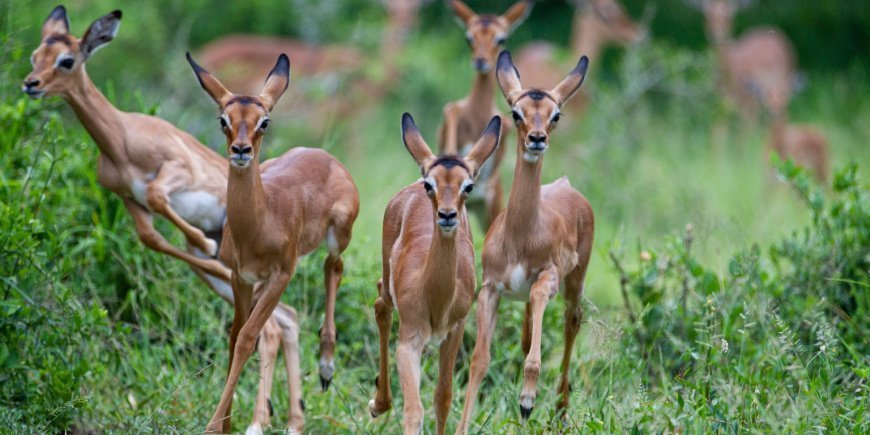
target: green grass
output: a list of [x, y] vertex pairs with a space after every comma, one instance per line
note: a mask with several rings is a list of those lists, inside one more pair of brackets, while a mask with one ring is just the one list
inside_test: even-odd
[[[595, 246], [586, 285], [586, 319], [574, 352], [572, 404], [567, 417], [571, 430], [611, 432], [868, 432], [868, 341], [853, 331], [866, 329], [866, 310], [847, 322], [834, 315], [831, 288], [867, 295], [867, 249], [826, 248], [823, 238], [792, 246], [776, 256], [769, 248], [797, 238], [791, 233], [809, 226], [818, 235], [817, 214], [770, 170], [764, 126], [747, 126], [716, 96], [711, 56], [656, 43], [626, 51], [612, 70], [596, 70], [583, 87], [593, 96], [583, 118], [565, 110], [565, 125], [555, 132], [544, 166], [545, 182], [566, 175], [589, 199], [596, 213]], [[202, 431], [216, 404], [225, 375], [231, 307], [216, 298], [183, 264], [143, 248], [120, 201], [96, 183], [96, 147], [62, 100], [29, 101], [21, 96], [17, 84], [28, 71], [27, 54], [37, 44], [38, 26], [52, 5], [33, 6], [17, 0], [3, 6], [0, 60], [0, 165], [0, 294], [0, 433], [54, 432], [75, 427], [117, 433]], [[443, 104], [465, 94], [471, 73], [460, 32], [451, 27], [414, 37], [402, 62], [407, 74], [383, 103], [367, 105], [350, 119], [337, 120], [327, 134], [316, 133], [279, 110], [265, 143], [270, 156], [294, 146], [322, 146], [344, 161], [360, 187], [362, 208], [346, 258], [336, 317], [339, 333], [336, 379], [328, 393], [320, 393], [316, 362], [317, 336], [323, 313], [322, 251], [304, 259], [284, 298], [301, 313], [302, 373], [309, 433], [400, 433], [402, 399], [397, 379], [393, 376], [394, 410], [373, 421], [367, 411], [378, 363], [376, 326], [371, 306], [380, 272], [380, 228], [383, 209], [392, 195], [419, 176], [401, 141], [398, 124], [402, 111], [413, 113], [426, 138], [433, 145]], [[121, 109], [156, 113], [224, 152], [212, 102], [202, 93], [182, 57], [196, 29], [214, 10], [163, 2], [164, 12], [152, 5], [127, 5], [119, 38], [88, 62], [88, 70], [99, 88]], [[522, 426], [517, 405], [524, 359], [518, 341], [523, 305], [507, 301], [501, 304], [491, 363], [472, 428], [485, 433], [541, 433], [556, 430], [555, 401], [562, 347], [562, 300], [557, 297], [546, 310], [538, 401], [531, 421]], [[830, 187], [824, 189], [825, 204], [850, 204], [846, 209], [866, 213], [867, 185], [860, 177], [870, 168], [870, 105], [867, 69], [856, 67], [843, 72], [813, 75], [792, 106], [792, 119], [818, 126], [829, 138], [835, 168], [851, 163], [858, 167], [857, 200], [847, 201]], [[813, 270], [821, 261], [795, 266], [795, 258], [817, 259], [818, 252], [845, 252], [865, 266], [857, 276], [838, 274], [796, 280], [795, 270]], [[476, 329], [471, 315], [457, 365], [449, 431], [458, 423]], [[234, 430], [243, 431], [252, 412], [257, 381], [255, 355], [236, 393]], [[433, 347], [423, 357], [422, 394], [426, 411], [426, 433], [435, 431], [431, 403], [438, 366]], [[272, 396], [275, 431], [284, 426], [288, 402], [283, 367], [278, 368]], [[618, 275], [607, 254], [613, 250], [624, 263], [636, 323], [626, 320]], [[345, 32], [368, 47], [377, 39], [377, 23], [345, 19]], [[74, 33], [112, 6], [98, 1], [99, 7], [70, 7]], [[854, 244], [867, 239], [867, 221], [831, 231]], [[511, 135], [501, 177], [510, 185], [515, 138]], [[679, 243], [687, 224], [692, 224], [694, 239], [690, 254]], [[162, 220], [158, 228], [178, 244], [181, 236]], [[855, 280], [838, 288], [831, 278]], [[640, 250], [651, 253], [651, 263], [639, 259]], [[682, 306], [684, 280], [691, 284]]]

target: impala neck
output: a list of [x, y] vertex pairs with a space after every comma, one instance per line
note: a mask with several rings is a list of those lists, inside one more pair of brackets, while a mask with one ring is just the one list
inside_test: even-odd
[[496, 85], [495, 66], [487, 73], [483, 73], [475, 72], [475, 77], [473, 81], [469, 96], [469, 101], [471, 113], [483, 113], [489, 116], [495, 99]]
[[[460, 234], [455, 234], [451, 237], [445, 237], [437, 226], [433, 232], [431, 245], [423, 272], [423, 287], [430, 307], [439, 306], [445, 309], [451, 305], [455, 294], [457, 265], [456, 246], [456, 238]], [[437, 312], [442, 310], [432, 309]]]
[[774, 151], [775, 151], [782, 157], [784, 154], [784, 145], [786, 125], [787, 121], [785, 113], [776, 113], [772, 115], [770, 139], [770, 144]]
[[121, 161], [126, 159], [123, 147], [123, 137], [124, 123], [122, 119], [122, 112], [115, 108], [95, 86], [88, 76], [83, 65], [78, 73], [70, 77], [73, 82], [72, 87], [62, 96], [71, 107], [102, 153], [114, 161]]
[[255, 155], [250, 165], [245, 168], [239, 168], [230, 164], [227, 188], [227, 221], [237, 247], [241, 246], [241, 237], [248, 241], [264, 227], [265, 212], [267, 208], [266, 197], [260, 174], [259, 156]]
[[574, 14], [570, 44], [572, 51], [575, 55], [584, 55], [594, 60], [598, 58], [603, 42], [601, 38], [601, 32], [597, 31], [597, 27], [598, 23], [595, 23], [596, 17], [592, 16], [595, 12], [593, 11], [591, 6], [587, 6], [582, 10], [576, 9]]
[[523, 240], [533, 234], [539, 219], [541, 182], [541, 174], [544, 156], [540, 157], [537, 162], [533, 163], [528, 162], [523, 159], [523, 144], [522, 139], [518, 139], [517, 155], [515, 169], [515, 173], [506, 210], [505, 223], [507, 233], [511, 235], [510, 240]]

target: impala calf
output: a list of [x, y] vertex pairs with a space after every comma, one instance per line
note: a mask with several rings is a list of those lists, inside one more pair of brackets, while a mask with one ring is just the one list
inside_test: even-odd
[[[504, 44], [511, 31], [519, 25], [532, 9], [532, 1], [521, 1], [514, 4], [502, 15], [478, 15], [460, 0], [450, 0], [449, 5], [458, 19], [466, 29], [466, 38], [472, 50], [472, 63], [476, 71], [469, 94], [463, 99], [449, 103], [443, 108], [444, 122], [438, 133], [438, 146], [440, 154], [449, 155], [458, 155], [467, 153], [475, 142], [477, 133], [482, 131], [492, 117], [500, 114], [496, 104], [496, 84], [494, 66], [498, 52]], [[502, 187], [499, 175], [499, 166], [504, 154], [504, 147], [499, 147], [495, 154], [481, 170], [478, 179], [478, 187], [468, 201], [469, 206], [478, 216], [480, 223], [484, 229], [488, 228], [502, 207]], [[504, 141], [508, 128], [505, 124], [500, 138]]]
[[419, 167], [423, 178], [397, 193], [388, 204], [384, 217], [383, 242], [382, 246], [383, 274], [378, 284], [379, 296], [374, 304], [380, 339], [380, 367], [375, 398], [370, 401], [369, 408], [374, 418], [391, 408], [388, 352], [393, 306], [398, 309], [400, 320], [396, 360], [404, 401], [404, 433], [421, 434], [423, 422], [423, 407], [419, 394], [422, 350], [431, 339], [440, 342], [439, 376], [435, 394], [436, 433], [444, 433], [452, 395], [452, 379], [455, 360], [464, 332], [465, 318], [471, 306], [476, 283], [473, 244], [464, 205], [474, 188], [474, 181], [485, 162], [498, 146], [502, 119], [493, 117], [466, 157], [433, 155], [409, 114], [405, 113], [402, 119], [402, 132], [405, 145]]
[[544, 311], [549, 299], [553, 298], [561, 287], [566, 304], [565, 319], [565, 346], [557, 410], [562, 413], [567, 408], [570, 392], [568, 376], [573, 345], [583, 317], [580, 300], [592, 246], [594, 223], [592, 208], [584, 196], [571, 187], [567, 178], [563, 177], [553, 183], [541, 186], [541, 175], [544, 155], [549, 147], [551, 134], [559, 120], [560, 109], [582, 84], [589, 61], [584, 55], [573, 70], [553, 90], [527, 89], [520, 84], [520, 78], [508, 51], [503, 51], [499, 56], [497, 76], [500, 87], [513, 113], [518, 139], [515, 175], [507, 207], [496, 219], [487, 234], [483, 252], [483, 285], [478, 295], [477, 314], [477, 336], [472, 359], [459, 433], [467, 433], [479, 387], [489, 363], [491, 342], [496, 322], [496, 312], [501, 296], [527, 302], [522, 335], [522, 346], [526, 354], [523, 385], [519, 400], [521, 417], [525, 420], [530, 416], [536, 397], [536, 386], [541, 367], [541, 342]]
[[[57, 95], [67, 101], [100, 150], [97, 171], [99, 183], [120, 197], [135, 224], [135, 230], [143, 244], [150, 249], [183, 260], [218, 295], [229, 302], [233, 301], [229, 269], [214, 258], [222, 234], [226, 212], [226, 182], [227, 172], [225, 160], [191, 136], [162, 119], [138, 113], [126, 113], [115, 108], [95, 86], [85, 70], [85, 64], [92, 54], [113, 40], [120, 25], [121, 11], [114, 11], [95, 21], [80, 39], [70, 34], [69, 20], [64, 6], [57, 6], [49, 15], [42, 27], [42, 42], [30, 58], [34, 70], [24, 79], [23, 92], [34, 98]], [[261, 384], [251, 428], [267, 426], [269, 422], [268, 400], [277, 352], [282, 342], [290, 347], [289, 338], [296, 334], [295, 315], [291, 308], [282, 304], [268, 322], [260, 341], [261, 363], [260, 372]], [[186, 235], [187, 251], [169, 244], [153, 226], [154, 214], [166, 217]]]
[[[817, 181], [823, 184], [827, 182], [829, 174], [829, 156], [827, 140], [821, 132], [809, 126], [789, 123], [787, 106], [788, 98], [788, 90], [781, 87], [769, 85], [764, 87], [766, 91], [762, 101], [769, 110], [771, 117], [770, 133], [768, 143], [768, 148], [776, 153], [782, 159], [791, 158], [796, 164], [805, 168], [813, 174]], [[769, 156], [765, 154], [765, 159]]]
[[[324, 266], [324, 277], [327, 296], [325, 321], [321, 333], [321, 353], [320, 372], [323, 389], [327, 387], [334, 371], [333, 355], [336, 336], [334, 317], [335, 300], [343, 269], [341, 255], [350, 241], [352, 227], [359, 210], [359, 194], [350, 174], [334, 157], [319, 149], [295, 148], [274, 159], [259, 163], [261, 144], [270, 122], [269, 113], [288, 86], [290, 69], [288, 56], [282, 54], [268, 76], [262, 92], [257, 96], [236, 95], [228, 91], [214, 76], [194, 62], [189, 53], [187, 57], [202, 87], [219, 106], [221, 127], [227, 139], [229, 170], [227, 189], [227, 226], [220, 253], [221, 259], [232, 267], [232, 283], [235, 312], [230, 340], [230, 369], [218, 406], [206, 430], [229, 432], [232, 397], [242, 369], [252, 353], [257, 337], [293, 276], [298, 257], [309, 254], [325, 241], [328, 251]], [[289, 432], [300, 433], [304, 426], [300, 388], [291, 388]], [[301, 385], [297, 352], [292, 362], [294, 371], [291, 385]], [[254, 284], [263, 283], [254, 301]]]

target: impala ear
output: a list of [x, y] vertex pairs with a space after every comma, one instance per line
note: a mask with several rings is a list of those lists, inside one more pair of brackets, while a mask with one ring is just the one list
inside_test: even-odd
[[405, 146], [420, 168], [422, 173], [435, 158], [428, 145], [424, 140], [413, 120], [412, 116], [407, 112], [402, 115], [402, 135]]
[[42, 27], [41, 34], [42, 32], [42, 39], [54, 34], [69, 34], [69, 20], [64, 6], [58, 6], [54, 8], [45, 21]]
[[533, 0], [521, 0], [510, 7], [501, 17], [506, 20], [509, 25], [510, 30], [512, 31], [522, 23], [528, 16], [533, 8], [534, 2]]
[[551, 92], [558, 103], [560, 107], [573, 96], [579, 88], [585, 77], [588, 66], [588, 58], [584, 55], [579, 60], [575, 67]]
[[455, 16], [463, 25], [467, 26], [471, 19], [477, 15], [472, 9], [463, 2], [459, 0], [447, 0], [448, 7], [452, 10]]
[[286, 90], [288, 86], [290, 78], [290, 62], [288, 56], [282, 53], [279, 57], [274, 67], [269, 74], [266, 80], [263, 91], [261, 93], [260, 98], [266, 102], [270, 111], [274, 106]]
[[116, 10], [96, 20], [88, 29], [83, 36], [80, 43], [80, 51], [87, 60], [91, 55], [114, 39], [120, 26], [122, 14], [120, 10]]
[[489, 123], [483, 132], [482, 135], [464, 159], [467, 166], [468, 166], [473, 178], [477, 177], [480, 169], [486, 161], [498, 147], [500, 142], [501, 126], [501, 118], [498, 116], [494, 116]]
[[521, 94], [522, 88], [520, 81], [519, 72], [513, 63], [509, 50], [503, 50], [499, 55], [497, 63], [497, 68], [496, 75], [499, 86], [509, 105], [513, 106], [515, 99]]
[[186, 55], [187, 59], [202, 87], [213, 99], [221, 108], [224, 107], [232, 96], [232, 94], [219, 82], [217, 78], [195, 62], [189, 52]]

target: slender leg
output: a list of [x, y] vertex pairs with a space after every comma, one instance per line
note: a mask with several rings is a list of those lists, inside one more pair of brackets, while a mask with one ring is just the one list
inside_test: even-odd
[[343, 267], [343, 263], [341, 258], [330, 253], [327, 257], [324, 264], [324, 272], [326, 292], [326, 301], [324, 323], [321, 329], [320, 342], [320, 353], [319, 370], [322, 390], [327, 391], [332, 380], [335, 370], [334, 355], [337, 331], [334, 319], [337, 294], [338, 288], [342, 277]]
[[565, 323], [564, 332], [565, 342], [564, 353], [562, 363], [562, 371], [559, 388], [560, 400], [557, 405], [557, 413], [563, 413], [568, 407], [571, 388], [569, 378], [571, 356], [576, 337], [580, 329], [583, 318], [583, 311], [580, 303], [583, 287], [583, 279], [584, 273], [579, 266], [566, 276], [565, 283]]
[[270, 426], [270, 418], [269, 401], [277, 355], [281, 342], [282, 331], [274, 317], [270, 317], [264, 326], [259, 336], [258, 346], [260, 374], [259, 388], [252, 422], [246, 431], [246, 435], [258, 435], [263, 433], [263, 429]]
[[525, 314], [523, 318], [521, 341], [524, 355], [528, 355], [531, 344], [530, 317], [531, 319], [531, 305], [528, 301], [525, 305]]
[[202, 230], [191, 225], [182, 218], [171, 208], [169, 195], [180, 188], [190, 184], [190, 174], [187, 169], [174, 162], [165, 162], [155, 178], [147, 184], [146, 199], [148, 204], [154, 211], [170, 220], [185, 236], [188, 242], [212, 256], [216, 255], [218, 246], [215, 241], [207, 238]]
[[[239, 335], [243, 326], [246, 322], [250, 312], [251, 300], [251, 296], [253, 292], [253, 286], [240, 282], [234, 275], [232, 283], [234, 298], [234, 316], [230, 334], [228, 369], [228, 380], [235, 367], [235, 351]], [[215, 413], [207, 429], [207, 432], [215, 432], [220, 430], [224, 433], [229, 433], [231, 429], [231, 413], [232, 401], [230, 395], [230, 399], [226, 405], [222, 413]]]
[[490, 359], [490, 345], [496, 322], [496, 316], [499, 300], [498, 293], [489, 282], [485, 282], [478, 295], [478, 302], [476, 315], [477, 323], [477, 336], [469, 373], [469, 377], [461, 419], [456, 433], [463, 434], [468, 433], [469, 427], [479, 388], [483, 378], [486, 373]]
[[280, 304], [273, 314], [277, 319], [282, 328], [285, 360], [289, 393], [289, 399], [288, 434], [301, 434], [303, 430], [305, 421], [302, 394], [302, 388], [300, 360], [298, 315], [292, 307]]
[[392, 398], [390, 385], [389, 368], [389, 341], [392, 322], [393, 310], [393, 304], [390, 296], [387, 291], [383, 289], [383, 281], [379, 279], [378, 284], [379, 297], [376, 300], [374, 306], [376, 319], [379, 332], [379, 355], [380, 359], [379, 372], [377, 379], [377, 389], [375, 397], [369, 403], [369, 409], [372, 416], [374, 418], [382, 414], [391, 408]]
[[549, 299], [558, 289], [558, 272], [552, 267], [541, 272], [536, 282], [532, 285], [530, 297], [531, 316], [530, 320], [531, 330], [530, 350], [526, 357], [524, 368], [524, 382], [519, 401], [520, 405], [521, 416], [524, 420], [528, 419], [534, 407], [536, 395], [536, 386], [540, 371], [541, 361], [541, 345], [543, 314]]
[[498, 173], [495, 169], [488, 184], [485, 201], [486, 213], [486, 220], [484, 221], [487, 229], [491, 226], [501, 211], [503, 206], [503, 193], [501, 181]]
[[423, 417], [423, 407], [419, 392], [421, 372], [421, 357], [425, 339], [416, 331], [404, 335], [400, 322], [399, 342], [396, 353], [397, 367], [404, 400], [403, 414], [404, 432], [407, 435], [422, 433]]
[[[290, 280], [295, 264], [290, 269], [291, 273], [281, 272], [270, 277], [261, 290], [261, 296], [247, 320], [243, 325], [237, 335], [238, 339], [234, 344], [230, 371], [223, 391], [221, 395], [219, 404], [206, 430], [208, 433], [220, 430], [222, 420], [224, 430], [229, 431], [229, 414], [231, 409], [232, 397], [244, 365], [250, 357], [260, 331], [279, 302], [280, 297]], [[239, 307], [239, 299], [243, 296], [236, 291], [236, 306]], [[242, 314], [237, 311], [235, 316]], [[236, 324], [234, 320], [234, 330]]]
[[143, 244], [150, 249], [179, 259], [199, 269], [224, 281], [229, 282], [231, 278], [231, 271], [217, 260], [202, 259], [188, 252], [186, 252], [168, 243], [158, 231], [153, 227], [152, 216], [150, 212], [132, 200], [125, 198], [124, 203], [127, 209], [134, 221], [137, 233]]
[[455, 326], [442, 343], [440, 347], [439, 360], [439, 375], [435, 393], [436, 434], [443, 435], [446, 429], [446, 423], [450, 408], [453, 393], [452, 388], [454, 370], [457, 354], [463, 338], [465, 323], [463, 319]]

